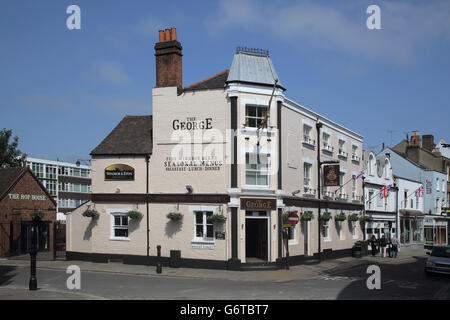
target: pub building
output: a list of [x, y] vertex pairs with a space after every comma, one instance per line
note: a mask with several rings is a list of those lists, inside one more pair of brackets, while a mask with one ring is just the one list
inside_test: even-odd
[[[120, 261], [124, 263], [153, 265], [160, 261], [163, 265], [237, 270], [254, 265], [283, 266], [288, 244], [291, 265], [311, 259], [326, 258], [350, 255], [354, 242], [363, 238], [359, 223], [334, 219], [336, 215], [348, 217], [363, 211], [361, 179], [355, 179], [362, 166], [362, 136], [287, 98], [284, 86], [278, 78], [268, 52], [260, 49], [237, 48], [230, 68], [200, 82], [182, 87], [182, 45], [177, 41], [176, 28], [159, 31], [159, 41], [155, 46], [156, 68], [156, 87], [152, 90], [153, 114], [145, 116], [126, 116], [92, 152], [92, 191], [91, 200], [72, 211], [67, 217], [67, 258], [103, 262]], [[284, 233], [285, 216], [296, 211], [301, 221]], [[334, 171], [318, 180], [319, 168], [324, 169], [329, 162], [334, 162]], [[330, 219], [319, 222], [319, 215]], [[323, 187], [323, 181], [335, 181]]]
[[29, 168], [25, 167], [16, 167], [12, 168], [0, 168], [0, 256], [9, 256], [27, 253], [32, 249], [32, 231], [33, 227], [32, 218], [37, 214], [41, 216], [41, 220], [39, 224], [36, 228], [36, 243], [38, 251], [48, 251], [53, 249], [53, 226], [56, 221], [56, 203], [47, 190]]

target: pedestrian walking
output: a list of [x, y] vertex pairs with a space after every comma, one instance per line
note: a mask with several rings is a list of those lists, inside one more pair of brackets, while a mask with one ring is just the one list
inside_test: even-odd
[[392, 246], [392, 254], [394, 258], [397, 258], [398, 249], [400, 245], [399, 241], [398, 240], [395, 235], [394, 235], [391, 240]]
[[370, 240], [370, 241], [372, 256], [375, 256], [376, 254], [377, 241], [375, 235], [373, 235]]
[[380, 240], [381, 256], [383, 258], [387, 257], [386, 256], [387, 244], [387, 242], [384, 234]]

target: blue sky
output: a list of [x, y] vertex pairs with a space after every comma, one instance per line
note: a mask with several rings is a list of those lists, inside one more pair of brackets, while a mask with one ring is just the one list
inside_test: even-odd
[[[280, 80], [287, 89], [285, 96], [364, 136], [364, 148], [380, 149], [382, 143], [395, 144], [413, 130], [418, 130], [423, 134], [434, 134], [436, 143], [440, 138], [450, 141], [450, 1], [442, 0], [424, 1], [372, 1], [360, 0], [320, 1], [250, 0], [203, 1], [79, 0], [1, 0], [0, 17], [0, 128], [12, 129], [14, 134], [19, 136], [19, 149], [33, 157], [72, 161], [89, 158], [90, 151], [98, 145], [126, 114], [136, 115], [151, 114], [151, 90], [155, 85], [154, 45], [158, 40], [158, 30], [176, 26], [179, 40], [183, 47], [183, 84], [188, 85], [230, 68], [235, 48], [241, 46], [268, 49]], [[368, 30], [366, 8], [375, 3], [381, 8], [381, 30]], [[67, 6], [77, 4], [81, 9], [81, 30], [67, 30]]]

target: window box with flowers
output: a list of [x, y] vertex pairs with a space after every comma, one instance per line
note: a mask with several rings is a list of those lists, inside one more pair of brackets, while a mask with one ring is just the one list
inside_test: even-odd
[[348, 219], [350, 222], [354, 222], [359, 220], [358, 214], [350, 214], [348, 217]]

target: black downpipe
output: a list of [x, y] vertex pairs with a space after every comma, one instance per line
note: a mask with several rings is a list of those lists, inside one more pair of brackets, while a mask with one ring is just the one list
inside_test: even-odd
[[321, 195], [320, 191], [321, 185], [320, 181], [321, 181], [321, 169], [320, 148], [320, 129], [322, 125], [319, 121], [316, 123], [317, 135], [317, 165], [318, 191], [317, 189], [318, 195], [318, 245], [318, 249], [319, 259], [322, 260], [321, 247]]
[[147, 242], [146, 257], [147, 255], [147, 266], [151, 265], [150, 264], [149, 253], [150, 246], [149, 241], [149, 231], [150, 233], [149, 224], [149, 155], [146, 155], [146, 214]]

